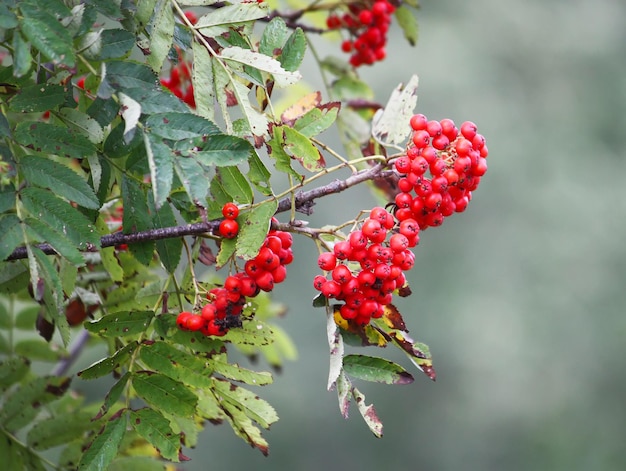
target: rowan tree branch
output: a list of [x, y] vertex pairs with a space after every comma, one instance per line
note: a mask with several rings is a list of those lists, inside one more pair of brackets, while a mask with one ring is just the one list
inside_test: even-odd
[[[193, 236], [216, 232], [222, 220], [214, 220], [210, 221], [155, 229], [126, 234], [119, 232], [102, 236], [100, 240], [100, 247], [104, 248], [124, 244], [128, 244], [189, 236]], [[342, 192], [360, 183], [377, 178], [384, 178], [394, 173], [390, 170], [384, 171], [385, 165], [380, 163], [358, 172], [343, 180], [336, 180], [330, 183], [310, 190], [297, 192], [295, 196], [295, 210], [305, 214], [311, 214], [315, 200], [322, 197]], [[27, 258], [26, 247], [17, 247], [5, 261], [10, 261]], [[292, 203], [292, 198], [288, 196], [280, 200], [276, 213], [290, 211]], [[39, 244], [36, 246], [46, 254], [51, 255], [58, 254], [50, 244]], [[99, 248], [91, 245], [86, 252], [96, 252]]]

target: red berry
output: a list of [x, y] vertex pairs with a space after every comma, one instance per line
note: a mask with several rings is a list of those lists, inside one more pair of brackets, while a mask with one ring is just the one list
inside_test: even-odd
[[477, 133], [477, 125], [470, 121], [465, 121], [461, 126], [460, 130], [462, 135], [467, 139], [471, 141], [476, 135]]
[[182, 329], [186, 329], [186, 324], [188, 319], [193, 315], [192, 313], [187, 311], [182, 311], [184, 312], [179, 313], [176, 320], [176, 324]]
[[194, 331], [199, 331], [204, 326], [206, 322], [201, 316], [197, 315], [190, 315], [186, 320], [185, 326], [187, 330]]
[[417, 114], [413, 116], [412, 116], [410, 120], [410, 125], [414, 131], [417, 131], [426, 129], [427, 123], [428, 121], [426, 117], [422, 114]]
[[341, 294], [341, 285], [333, 280], [326, 280], [322, 286], [321, 291], [323, 295], [327, 298], [335, 298]]
[[334, 253], [330, 252], [324, 252], [319, 255], [318, 260], [318, 265], [322, 270], [326, 271], [330, 271], [334, 269], [336, 265], [336, 257]]
[[332, 272], [332, 279], [340, 284], [344, 284], [353, 278], [352, 272], [350, 270], [346, 265], [341, 264], [335, 267]]
[[352, 252], [352, 248], [349, 241], [341, 241], [336, 243], [333, 247], [334, 253], [337, 259], [341, 260], [345, 260], [350, 258]]
[[237, 205], [231, 202], [229, 202], [224, 205], [222, 209], [222, 213], [225, 218], [230, 219], [235, 219], [238, 217], [239, 213], [239, 209]]
[[369, 25], [373, 22], [374, 16], [372, 12], [368, 10], [363, 10], [359, 12], [358, 17], [360, 22], [364, 25]]
[[266, 292], [272, 291], [274, 287], [274, 279], [271, 272], [267, 271], [262, 271], [259, 275], [255, 280], [258, 287], [262, 290]]
[[219, 232], [222, 237], [229, 239], [236, 237], [238, 233], [239, 226], [236, 220], [232, 219], [224, 219], [220, 224], [219, 228]]
[[215, 318], [216, 316], [216, 308], [214, 304], [210, 303], [209, 303], [204, 306], [203, 307], [201, 311], [201, 316], [205, 321], [209, 321]]

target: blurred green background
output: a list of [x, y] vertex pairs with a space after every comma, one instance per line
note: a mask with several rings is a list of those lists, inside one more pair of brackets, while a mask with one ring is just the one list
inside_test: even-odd
[[[361, 71], [363, 79], [374, 86], [379, 101], [385, 103], [392, 89], [416, 72], [420, 77], [418, 111], [434, 119], [474, 120], [488, 140], [490, 168], [467, 212], [447, 220], [443, 227], [427, 230], [416, 250], [417, 264], [409, 276], [414, 296], [397, 301], [413, 336], [430, 345], [439, 377], [435, 384], [419, 373], [411, 386], [357, 385], [375, 405], [385, 427], [381, 441], [372, 436], [354, 407], [348, 421], [340, 417], [335, 393], [326, 391], [328, 356], [323, 313], [310, 307], [315, 258], [311, 242], [297, 241], [297, 263], [289, 267], [289, 278], [274, 294], [291, 309], [282, 323], [299, 346], [299, 361], [286, 364], [274, 385], [258, 392], [276, 407], [281, 419], [266, 435], [272, 447], [268, 459], [239, 440], [226, 425], [207, 428], [183, 469], [327, 470], [350, 469], [497, 470], [620, 470], [626, 468], [626, 360], [624, 304], [626, 300], [625, 205], [622, 174], [626, 174], [624, 139], [626, 124], [626, 5], [622, 0], [528, 1], [524, 2], [424, 0], [419, 14], [420, 36], [417, 48], [410, 48], [397, 31], [392, 36], [386, 61]], [[319, 203], [312, 223], [340, 222], [377, 202], [365, 189], [356, 189]], [[370, 350], [366, 353], [380, 354], [413, 368], [399, 352]]]

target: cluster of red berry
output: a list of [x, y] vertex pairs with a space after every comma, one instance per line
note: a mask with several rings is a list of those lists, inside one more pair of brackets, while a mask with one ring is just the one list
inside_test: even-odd
[[410, 123], [414, 133], [405, 155], [395, 160], [395, 168], [402, 176], [398, 182], [399, 193], [395, 197], [395, 217], [400, 221], [412, 219], [417, 221], [421, 229], [442, 224], [445, 218], [456, 212], [463, 212], [471, 199], [472, 193], [478, 186], [487, 169], [486, 159], [488, 152], [484, 137], [477, 133], [477, 128], [474, 123], [467, 121], [462, 124], [459, 131], [451, 119], [429, 120], [422, 114], [412, 116]]
[[351, 53], [350, 64], [354, 67], [365, 65], [370, 65], [377, 61], [382, 61], [386, 56], [387, 33], [391, 22], [391, 16], [396, 9], [394, 5], [386, 0], [377, 0], [373, 2], [369, 1], [349, 3], [348, 7], [349, 11], [340, 16], [335, 14], [328, 15], [327, 23], [328, 29], [336, 29], [345, 28], [350, 34], [351, 38], [344, 40], [341, 47], [344, 52]]
[[[273, 290], [275, 284], [280, 283], [286, 279], [286, 266], [293, 261], [292, 244], [292, 237], [290, 233], [271, 229], [256, 257], [246, 262], [243, 271], [230, 275], [226, 278], [222, 287], [217, 287], [210, 290], [207, 295], [208, 302], [197, 315], [188, 311], [181, 312], [177, 317], [176, 322], [182, 330], [199, 331], [208, 336], [224, 336], [231, 327], [241, 327], [241, 320], [240, 315], [247, 302], [247, 298], [255, 297], [262, 291], [268, 292]], [[233, 214], [238, 215], [238, 208], [232, 203], [227, 203], [224, 207], [222, 213], [228, 218], [223, 221], [234, 221]], [[233, 205], [237, 211], [233, 211]]]
[[391, 303], [393, 292], [405, 285], [405, 272], [413, 267], [415, 258], [411, 248], [419, 243], [419, 225], [415, 220], [407, 219], [397, 224], [392, 214], [382, 207], [374, 207], [360, 229], [351, 232], [347, 240], [336, 242], [332, 252], [321, 253], [318, 259], [318, 266], [331, 276], [317, 275], [314, 279], [313, 286], [327, 298], [332, 298], [345, 302], [338, 310], [344, 319], [351, 320], [360, 325], [365, 325], [373, 318], [378, 318], [383, 315], [385, 306]]

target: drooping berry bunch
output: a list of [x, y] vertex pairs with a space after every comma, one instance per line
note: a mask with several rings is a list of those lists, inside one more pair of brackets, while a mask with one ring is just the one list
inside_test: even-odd
[[327, 276], [317, 275], [314, 279], [313, 286], [327, 298], [345, 302], [339, 309], [341, 316], [360, 325], [368, 324], [371, 318], [378, 318], [383, 315], [385, 306], [391, 303], [393, 292], [405, 285], [405, 272], [413, 267], [415, 258], [411, 248], [419, 243], [419, 226], [415, 220], [406, 219], [398, 224], [391, 213], [381, 207], [374, 207], [360, 228], [352, 232], [346, 240], [335, 243], [332, 252], [322, 252], [318, 259], [318, 264], [321, 269], [327, 272]]
[[285, 280], [287, 272], [285, 267], [293, 261], [292, 244], [292, 237], [290, 233], [276, 230], [270, 230], [257, 256], [245, 263], [244, 270], [228, 276], [225, 280], [223, 286], [211, 289], [207, 295], [208, 303], [204, 305], [199, 313], [193, 313], [188, 311], [182, 312], [178, 315], [176, 322], [181, 329], [193, 331], [199, 331], [208, 336], [224, 336], [231, 327], [241, 327], [241, 314], [249, 298], [255, 297], [262, 291], [268, 292], [273, 290], [275, 284], [280, 283]]
[[391, 22], [391, 16], [397, 8], [387, 0], [378, 0], [374, 2], [368, 1], [349, 3], [347, 12], [342, 15], [332, 14], [327, 18], [327, 26], [331, 29], [344, 29], [349, 32], [350, 38], [343, 40], [341, 47], [344, 52], [351, 53], [350, 63], [354, 68], [363, 65], [370, 65], [377, 61], [382, 61], [386, 56], [387, 33]]
[[402, 175], [397, 185], [400, 191], [395, 198], [395, 216], [400, 222], [411, 218], [417, 221], [421, 229], [442, 224], [445, 218], [456, 212], [463, 212], [471, 199], [472, 193], [478, 186], [487, 169], [486, 159], [488, 152], [484, 137], [478, 133], [475, 123], [465, 121], [459, 130], [451, 119], [444, 119], [440, 121], [428, 120], [422, 113], [411, 117], [410, 124], [413, 130], [412, 138], [405, 155], [395, 160], [395, 168]]

